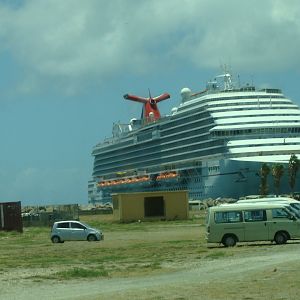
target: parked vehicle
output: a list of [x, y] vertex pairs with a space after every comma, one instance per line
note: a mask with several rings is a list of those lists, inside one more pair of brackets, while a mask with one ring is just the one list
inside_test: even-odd
[[189, 210], [201, 210], [201, 208], [203, 205], [203, 201], [199, 200], [189, 200]]
[[264, 202], [287, 202], [294, 208], [299, 210], [300, 212], [300, 203], [299, 201], [292, 198], [286, 197], [263, 197], [265, 198], [249, 199], [242, 199], [237, 201], [236, 203], [252, 203], [257, 202], [255, 203]]
[[99, 241], [104, 239], [104, 236], [102, 232], [98, 230], [93, 228], [86, 224], [78, 221], [74, 221], [60, 221], [54, 223], [51, 232], [51, 241], [54, 243], [62, 243], [65, 241], [78, 241], [82, 240], [93, 241]]
[[279, 203], [255, 204], [232, 204], [210, 207], [208, 210], [206, 221], [206, 237], [208, 243], [222, 243], [225, 247], [233, 246], [238, 242], [265, 241], [275, 241], [276, 244], [283, 244], [292, 239], [300, 239], [300, 221], [286, 206], [286, 204]]
[[[263, 204], [281, 204], [285, 206], [288, 210], [298, 218], [300, 219], [300, 214], [299, 201], [295, 200], [288, 201], [289, 200], [275, 200], [267, 198], [261, 198], [261, 201], [260, 199], [248, 200], [244, 200], [235, 202], [235, 204], [248, 204], [252, 205]], [[226, 205], [231, 205], [229, 204], [221, 204], [221, 206]], [[293, 203], [293, 201], [297, 202], [295, 203]]]

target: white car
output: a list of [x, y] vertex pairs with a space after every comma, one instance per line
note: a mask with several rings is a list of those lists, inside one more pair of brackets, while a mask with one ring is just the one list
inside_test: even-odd
[[98, 230], [93, 228], [86, 224], [78, 221], [74, 221], [60, 221], [54, 223], [51, 232], [51, 241], [54, 243], [62, 243], [65, 241], [78, 241], [82, 240], [91, 241], [99, 241], [104, 239], [104, 236], [102, 232]]

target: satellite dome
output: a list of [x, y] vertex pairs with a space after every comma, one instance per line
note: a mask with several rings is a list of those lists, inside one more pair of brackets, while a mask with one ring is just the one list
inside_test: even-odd
[[171, 110], [171, 113], [172, 115], [176, 113], [178, 109], [177, 107], [173, 107]]
[[191, 94], [191, 90], [188, 88], [183, 88], [181, 91], [182, 101], [184, 102], [190, 99]]

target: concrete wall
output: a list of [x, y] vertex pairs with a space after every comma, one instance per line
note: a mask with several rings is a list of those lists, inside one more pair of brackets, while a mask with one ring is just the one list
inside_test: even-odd
[[[131, 193], [112, 194], [113, 204], [113, 214], [115, 220], [126, 221], [157, 219], [173, 220], [174, 219], [188, 219], [188, 195], [187, 191], [174, 191], [170, 192], [163, 191], [159, 192]], [[145, 205], [144, 205], [146, 197], [163, 197], [164, 207], [164, 211], [163, 215], [157, 216], [153, 216], [145, 217]]]

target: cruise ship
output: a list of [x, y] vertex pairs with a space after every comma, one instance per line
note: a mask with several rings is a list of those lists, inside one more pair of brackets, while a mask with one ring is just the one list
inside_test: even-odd
[[[207, 83], [205, 90], [193, 93], [189, 88], [182, 88], [179, 103], [171, 111], [169, 115], [161, 116], [158, 109], [159, 102], [169, 98], [168, 93], [152, 98], [150, 94], [148, 98], [129, 95], [124, 95], [124, 99], [142, 103], [143, 111], [141, 119], [131, 119], [128, 124], [114, 123], [111, 137], [97, 144], [92, 150], [94, 161], [93, 173], [88, 185], [89, 203], [104, 202], [111, 202], [111, 193], [168, 190], [188, 190], [190, 200], [198, 200], [210, 198], [237, 198], [247, 195], [259, 194], [260, 176], [260, 168], [264, 162], [270, 166], [277, 163], [285, 165], [285, 173], [281, 181], [281, 193], [289, 193], [287, 165], [292, 154], [297, 155], [300, 159], [300, 108], [283, 94], [280, 89], [270, 88], [259, 89], [249, 84], [242, 86], [233, 82], [231, 73], [225, 72]], [[269, 191], [274, 192], [272, 177], [270, 173], [269, 184]], [[295, 189], [299, 189], [299, 183]]]

